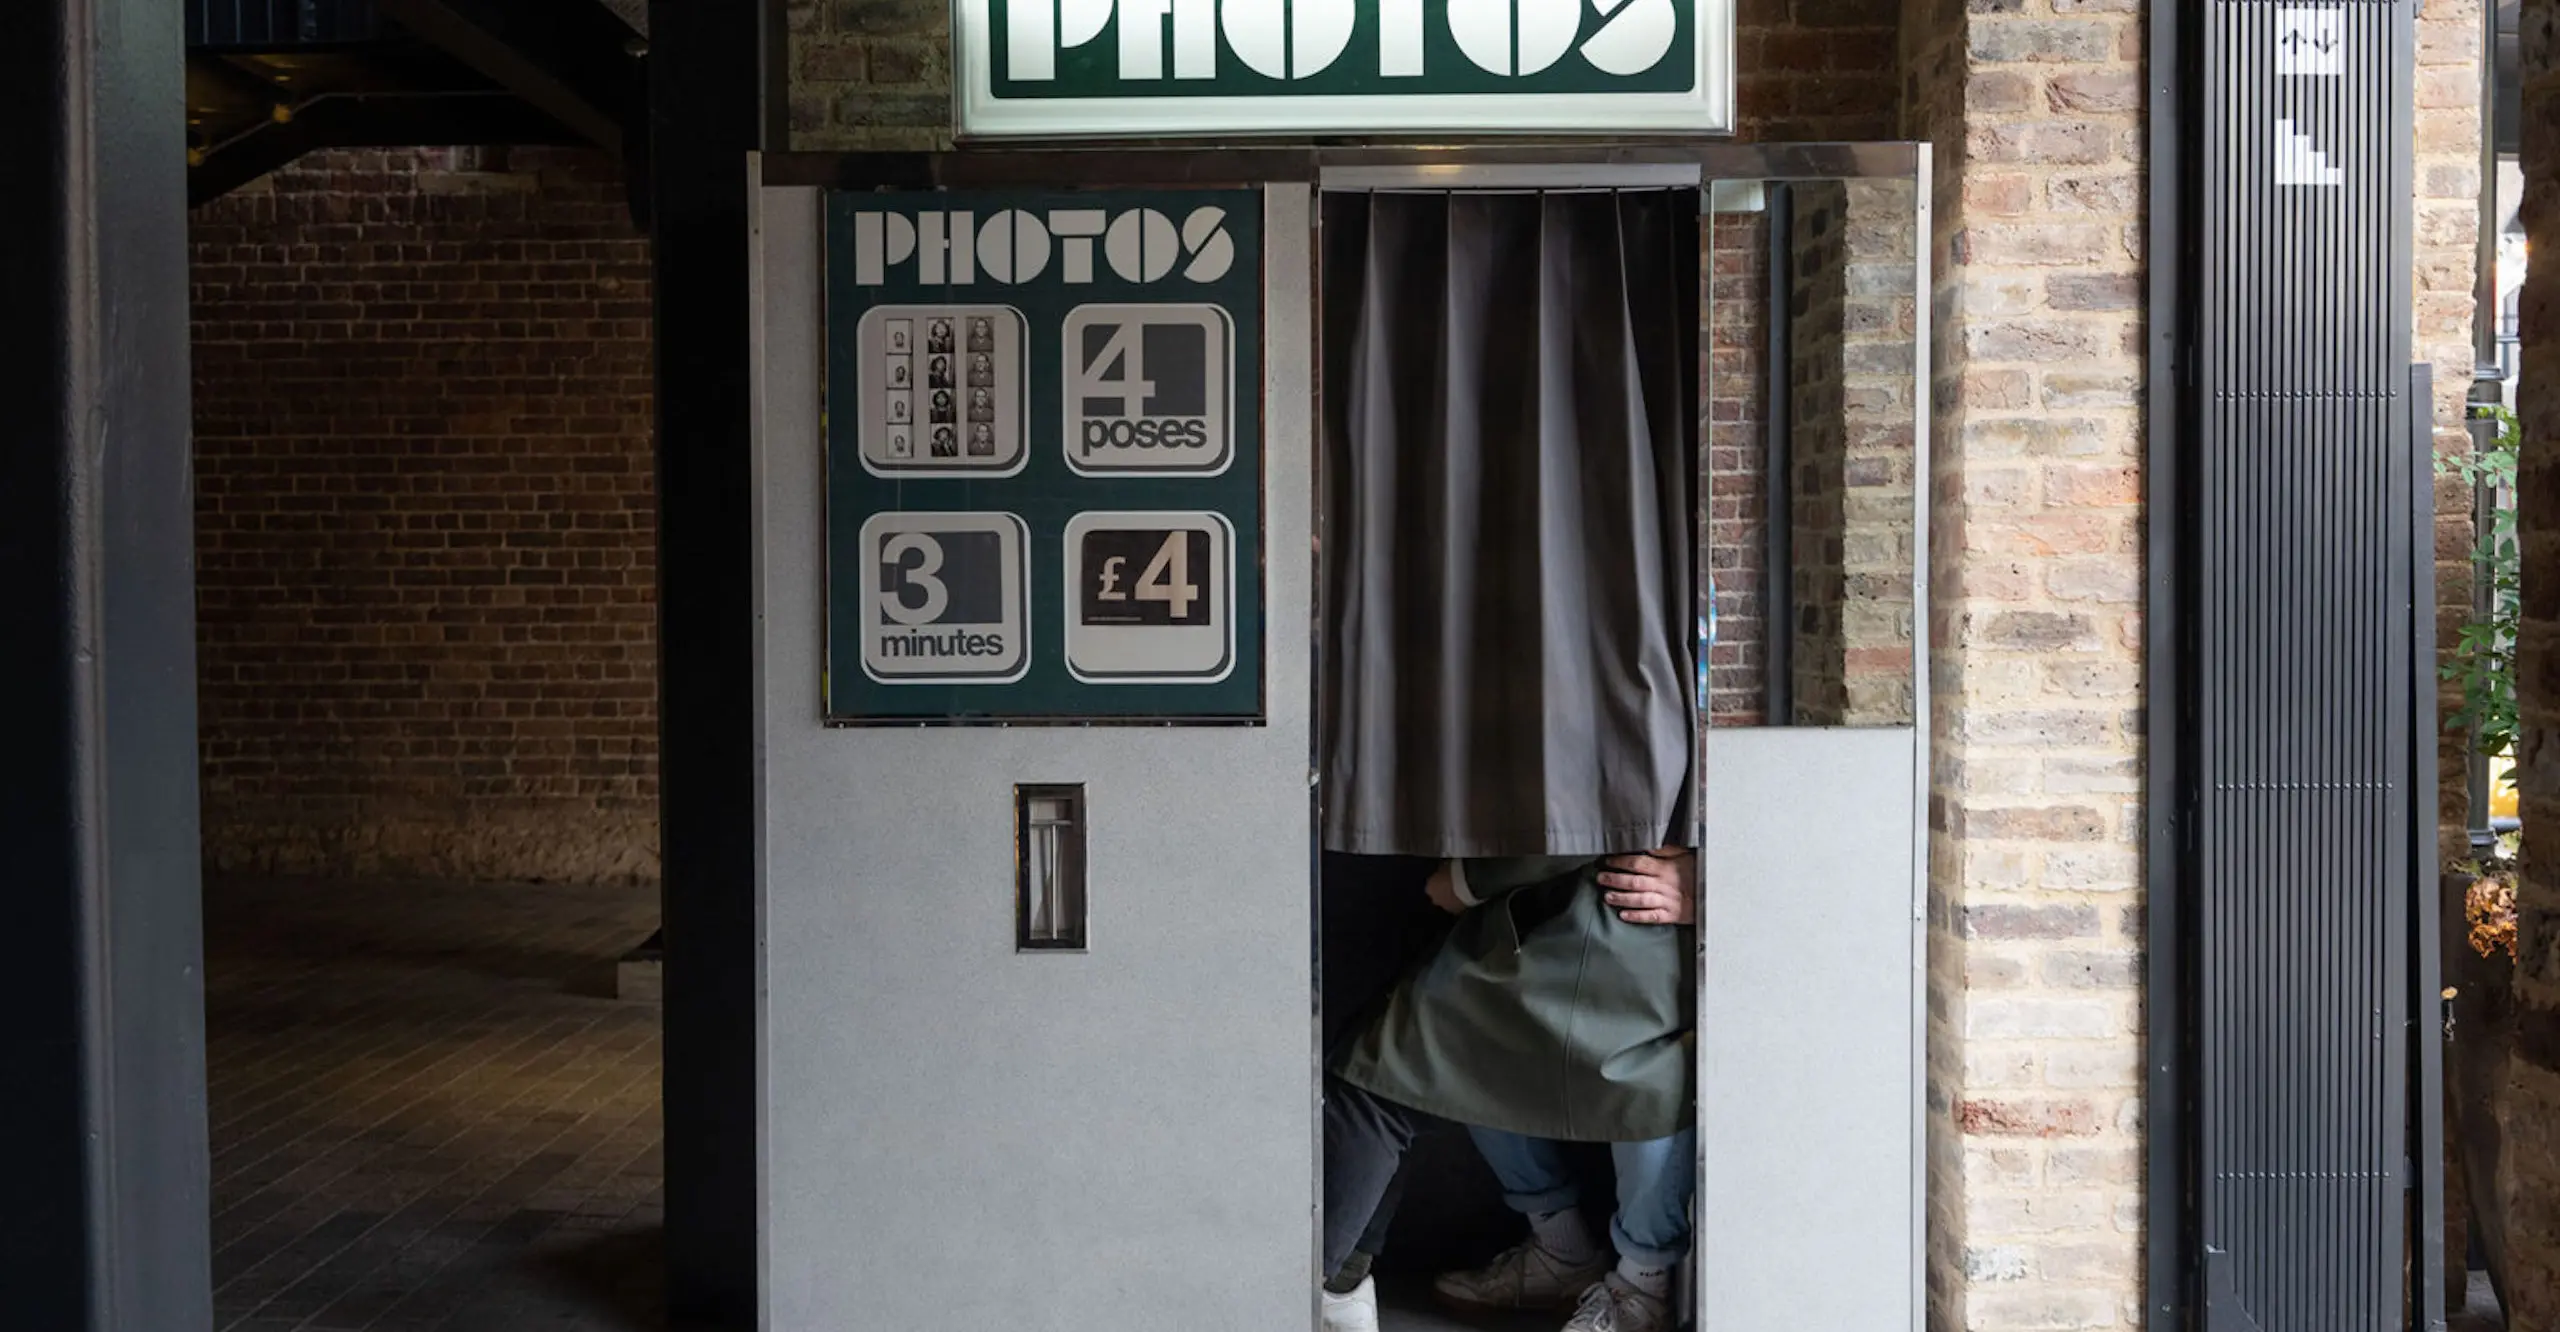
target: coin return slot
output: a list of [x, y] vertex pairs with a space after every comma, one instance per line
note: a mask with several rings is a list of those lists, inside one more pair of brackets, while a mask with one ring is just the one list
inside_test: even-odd
[[1017, 951], [1083, 951], [1087, 946], [1085, 796], [1082, 784], [1016, 786], [1017, 852]]

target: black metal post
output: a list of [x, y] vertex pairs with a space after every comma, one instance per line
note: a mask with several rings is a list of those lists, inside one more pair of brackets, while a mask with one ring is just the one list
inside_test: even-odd
[[12, 136], [12, 203], [0, 215], [0, 324], [11, 352], [0, 364], [12, 424], [0, 458], [0, 824], [0, 1014], [0, 1067], [9, 1070], [0, 1133], [13, 1149], [0, 1198], [0, 1325], [60, 1332], [205, 1332], [211, 1320], [196, 773], [182, 13], [162, 0], [27, 0], [12, 7], [0, 58], [0, 104]]
[[2195, 953], [2190, 889], [2195, 817], [2190, 737], [2195, 728], [2196, 519], [2192, 462], [2195, 425], [2187, 386], [2195, 309], [2196, 161], [2189, 142], [2198, 85], [2193, 6], [2160, 3], [2149, 8], [2145, 99], [2148, 112], [2148, 271], [2146, 277], [2146, 675], [2144, 810], [2145, 823], [2146, 1067], [2144, 1111], [2146, 1256], [2144, 1325], [2164, 1330], [2191, 1327], [2201, 1302], [2193, 1251], [2196, 1234], [2194, 1015], [2190, 1001]]
[[662, 920], [664, 928], [664, 1103], [667, 1297], [674, 1318], [745, 1328], [756, 1318], [758, 1254], [754, 882], [757, 836], [752, 502], [748, 154], [782, 146], [783, 17], [777, 0], [652, 0], [649, 6], [650, 225], [654, 236], [660, 534]]
[[2412, 661], [2410, 787], [2420, 796], [2413, 804], [2409, 898], [2410, 978], [2409, 1180], [2415, 1217], [2415, 1244], [2410, 1276], [2410, 1306], [2413, 1324], [2430, 1332], [2445, 1329], [2448, 1281], [2458, 1288], [2467, 1282], [2461, 1256], [2444, 1253], [2445, 1198], [2444, 1049], [2446, 1004], [2439, 998], [2442, 983], [2439, 830], [2441, 768], [2435, 662], [2437, 637], [2434, 553], [2433, 370], [2423, 363], [2410, 369], [2410, 488], [2413, 504], [2410, 562]]

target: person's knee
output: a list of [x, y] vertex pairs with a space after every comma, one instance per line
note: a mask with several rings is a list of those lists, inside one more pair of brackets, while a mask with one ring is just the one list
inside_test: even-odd
[[1333, 1075], [1327, 1075], [1325, 1081], [1327, 1126], [1340, 1125], [1391, 1144], [1399, 1151], [1409, 1146], [1424, 1125], [1425, 1117], [1419, 1112], [1382, 1097]]

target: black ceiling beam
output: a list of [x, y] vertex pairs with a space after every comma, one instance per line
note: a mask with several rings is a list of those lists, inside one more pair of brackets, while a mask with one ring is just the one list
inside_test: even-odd
[[277, 103], [289, 103], [294, 95], [254, 72], [218, 55], [191, 48], [186, 61], [186, 95], [191, 106], [206, 106], [219, 101], [221, 109], [241, 111], [255, 116], [264, 115]]
[[379, 12], [612, 154], [621, 155], [625, 130], [636, 111], [631, 65], [637, 33], [596, 0], [376, 0]]
[[575, 143], [576, 137], [549, 116], [504, 93], [334, 95], [307, 105], [288, 122], [261, 127], [211, 152], [188, 173], [189, 207], [195, 207], [290, 163], [306, 153], [323, 149]]

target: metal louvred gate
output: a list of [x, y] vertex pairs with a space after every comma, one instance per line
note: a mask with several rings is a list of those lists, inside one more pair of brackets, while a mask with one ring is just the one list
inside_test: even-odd
[[2155, 837], [2154, 944], [2175, 993], [2155, 996], [2154, 1143], [2176, 1154], [2155, 1178], [2155, 1318], [2219, 1332], [2320, 1332], [2401, 1327], [2411, 1310], [2438, 1309], [2432, 1223], [2410, 1236], [2417, 1163], [2411, 1132], [2434, 1122], [2411, 1087], [2436, 1062], [2416, 1023], [2431, 934], [2433, 779], [2432, 615], [2426, 381], [2410, 363], [2413, 10], [2407, 0], [2291, 5], [2222, 0], [2185, 11], [2180, 56], [2188, 77], [2179, 136], [2185, 251], [2174, 256], [2177, 329], [2170, 343], [2175, 454], [2154, 478], [2155, 538], [2169, 536], [2155, 660]]

